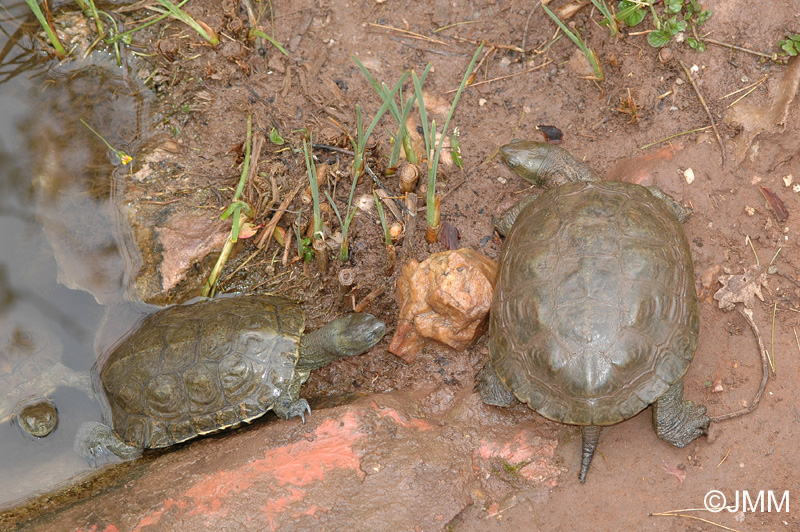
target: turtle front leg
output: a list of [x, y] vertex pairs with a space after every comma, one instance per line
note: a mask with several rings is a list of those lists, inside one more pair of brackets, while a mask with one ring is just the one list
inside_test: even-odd
[[300, 417], [303, 423], [305, 423], [305, 414], [311, 412], [310, 406], [306, 400], [299, 397], [300, 388], [309, 376], [310, 371], [296, 368], [294, 378], [287, 388], [276, 400], [273, 409], [278, 416], [287, 420], [296, 417]]
[[711, 419], [706, 415], [706, 407], [701, 405], [695, 405], [690, 401], [683, 401], [683, 381], [679, 380], [668, 389], [652, 406], [654, 428], [659, 438], [678, 447], [684, 447], [697, 438], [706, 433]]
[[108, 460], [114, 455], [124, 461], [135, 459], [142, 455], [142, 449], [133, 445], [126, 443], [117, 436], [110, 427], [102, 423], [94, 422], [85, 422], [79, 427], [74, 440], [74, 449], [79, 455], [83, 456], [92, 467], [97, 467], [101, 458]]
[[505, 236], [509, 233], [517, 218], [524, 208], [538, 198], [539, 194], [532, 193], [522, 198], [511, 207], [499, 218], [493, 217], [492, 222], [495, 229], [501, 236]]

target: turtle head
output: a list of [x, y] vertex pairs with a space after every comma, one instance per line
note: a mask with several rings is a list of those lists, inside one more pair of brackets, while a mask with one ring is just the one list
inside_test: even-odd
[[370, 314], [362, 313], [354, 313], [339, 318], [312, 332], [306, 334], [301, 340], [298, 368], [311, 370], [324, 366], [338, 358], [358, 355], [367, 351], [381, 340], [385, 333], [385, 324]]
[[546, 186], [542, 181], [541, 171], [549, 155], [553, 151], [553, 146], [546, 143], [521, 140], [515, 140], [510, 143], [499, 147], [499, 154], [502, 161], [516, 174], [526, 180], [539, 187]]
[[23, 401], [17, 405], [17, 410], [15, 414], [15, 420], [20, 429], [29, 435], [38, 438], [42, 438], [48, 436], [56, 427], [58, 423], [58, 413], [56, 407], [49, 399], [42, 397]]
[[340, 318], [330, 324], [336, 326], [336, 331], [332, 336], [332, 340], [336, 345], [336, 351], [342, 356], [351, 356], [361, 354], [367, 351], [382, 339], [386, 330], [384, 322], [367, 313], [353, 313]]
[[568, 151], [562, 147], [546, 143], [521, 140], [515, 140], [499, 149], [500, 158], [513, 172], [535, 186], [541, 188], [553, 188], [568, 182], [599, 181], [599, 177], [588, 165], [577, 159]]

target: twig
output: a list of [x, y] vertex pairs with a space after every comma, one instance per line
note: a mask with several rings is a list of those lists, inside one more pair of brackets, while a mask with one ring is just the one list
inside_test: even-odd
[[475, 20], [472, 20], [468, 21], [464, 21], [451, 24], [439, 27], [439, 28], [433, 30], [433, 33], [438, 33], [447, 29], [463, 25], [467, 25], [479, 22], [480, 21]]
[[738, 411], [711, 418], [711, 422], [718, 422], [738, 417], [750, 413], [756, 408], [765, 389], [769, 374], [769, 365], [767, 355], [761, 336], [749, 310], [745, 310], [737, 309], [749, 324], [758, 343], [762, 364], [762, 377], [760, 385], [753, 399], [747, 407]]
[[638, 149], [646, 149], [653, 146], [673, 139], [681, 136], [710, 129], [713, 126], [706, 126], [704, 127], [695, 129], [678, 133], [661, 139], [642, 146]]
[[[464, 42], [473, 44], [477, 46], [482, 43], [484, 43], [487, 49], [487, 55], [492, 48], [499, 49], [514, 51], [522, 53], [525, 50], [516, 46], [504, 44], [490, 42], [483, 40], [478, 40], [461, 37], [457, 35], [453, 35], [449, 37], [460, 42]], [[479, 67], [475, 67], [475, 71], [477, 71]]]
[[301, 181], [295, 189], [288, 195], [284, 199], [270, 221], [264, 229], [259, 237], [256, 245], [260, 249], [266, 247], [285, 210], [299, 192], [303, 187], [303, 182]]
[[718, 468], [722, 465], [729, 455], [732, 449], [733, 448], [729, 448], [725, 455], [717, 465], [716, 467]]
[[765, 75], [759, 80], [749, 85], [736, 90], [729, 93], [719, 98], [724, 99], [734, 95], [752, 88], [756, 88], [756, 87], [764, 82], [768, 77], [768, 75]]
[[363, 312], [375, 299], [385, 292], [387, 285], [386, 283], [379, 285], [368, 294], [356, 305], [354, 307], [353, 311], [357, 313]]
[[774, 61], [777, 60], [777, 53], [770, 54], [758, 52], [734, 45], [718, 41], [708, 38], [704, 38], [703, 41], [709, 43], [750, 54], [770, 59]]
[[[387, 198], [392, 197], [388, 195], [388, 191], [377, 176], [365, 162], [364, 168], [371, 177], [375, 183], [379, 188], [387, 193]], [[395, 204], [399, 206], [402, 209], [407, 211], [407, 207], [401, 202], [395, 198], [392, 198]]]
[[417, 39], [428, 41], [434, 43], [440, 44], [446, 46], [450, 45], [440, 40], [425, 36], [420, 34], [394, 27], [375, 23], [367, 23], [367, 25], [376, 27], [404, 34]]
[[314, 143], [312, 146], [313, 149], [318, 149], [322, 150], [331, 151], [344, 154], [354, 157], [355, 153], [351, 150], [346, 150], [348, 149], [341, 148], [334, 146], [323, 144]]
[[540, 6], [541, 2], [539, 0], [529, 11], [524, 28], [521, 46], [523, 53], [526, 48], [527, 35], [529, 26], [529, 23], [534, 11]]
[[696, 93], [701, 104], [710, 120], [713, 129], [721, 150], [722, 160], [723, 167], [726, 164], [726, 152], [713, 116], [709, 109], [701, 92], [689, 70], [683, 62], [679, 60], [679, 63], [689, 80]]
[[440, 55], [447, 57], [463, 56], [468, 54], [459, 53], [443, 50], [439, 50], [429, 47], [416, 44], [408, 40], [398, 36], [390, 35], [390, 39], [412, 49], [428, 53]]
[[[535, 67], [530, 68], [523, 71], [510, 74], [494, 78], [488, 80], [484, 80], [470, 84], [468, 87], [475, 87], [484, 84], [490, 83], [525, 74], [542, 68], [546, 66], [552, 62], [552, 60], [548, 60], [543, 63]], [[453, 89], [445, 92], [444, 94], [450, 94], [457, 91], [459, 89]]]
[[742, 531], [725, 526], [703, 518], [687, 514], [679, 513], [674, 513], [678, 511], [669, 512], [653, 513], [649, 514], [651, 516], [664, 516], [683, 517], [700, 521], [723, 529], [732, 532], [740, 532]]

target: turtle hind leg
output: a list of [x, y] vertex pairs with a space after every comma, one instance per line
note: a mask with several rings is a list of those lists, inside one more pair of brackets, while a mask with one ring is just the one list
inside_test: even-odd
[[131, 460], [139, 457], [143, 452], [142, 448], [131, 445], [121, 440], [108, 425], [96, 422], [85, 422], [79, 428], [74, 439], [74, 449], [79, 455], [83, 456], [92, 467], [97, 467], [100, 462], [112, 460], [114, 456], [124, 461]]
[[600, 426], [592, 425], [581, 426], [582, 438], [582, 452], [581, 465], [579, 473], [579, 482], [584, 483], [588, 471], [598, 443], [600, 434], [602, 430]]
[[684, 447], [692, 441], [706, 433], [711, 419], [706, 414], [705, 406], [695, 405], [690, 401], [683, 401], [683, 381], [679, 380], [668, 389], [652, 406], [654, 428], [659, 438], [678, 447]]
[[518, 402], [499, 377], [493, 368], [491, 362], [487, 362], [476, 376], [476, 383], [474, 389], [479, 392], [482, 402], [487, 405], [503, 407], [512, 406]]

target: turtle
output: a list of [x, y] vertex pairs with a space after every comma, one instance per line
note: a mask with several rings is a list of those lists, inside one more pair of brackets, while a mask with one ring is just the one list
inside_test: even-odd
[[631, 418], [652, 404], [652, 424], [659, 438], [681, 448], [707, 432], [710, 421], [705, 407], [683, 399], [683, 378], [696, 350], [700, 326], [691, 252], [681, 223], [690, 212], [657, 188], [619, 181], [604, 181], [586, 164], [556, 145], [520, 140], [501, 147], [499, 156], [515, 173], [546, 191], [524, 198], [494, 223], [498, 231], [506, 236], [499, 257], [498, 274], [490, 312], [489, 335], [489, 361], [477, 375], [477, 387], [485, 404], [508, 407], [520, 400], [544, 418], [581, 427], [583, 446], [578, 478], [583, 484], [603, 428]]
[[96, 465], [99, 458], [130, 460], [139, 457], [145, 449], [159, 449], [251, 422], [271, 410], [284, 420], [299, 416], [305, 423], [305, 414], [310, 412], [309, 402], [299, 397], [300, 386], [308, 379], [310, 371], [340, 358], [364, 353], [382, 339], [386, 324], [367, 313], [353, 313], [334, 320], [304, 336], [305, 317], [298, 303], [288, 298], [267, 294], [221, 297], [168, 307], [146, 317], [137, 329], [116, 347], [95, 371], [97, 386], [106, 400], [104, 423], [86, 422], [79, 429], [74, 442], [75, 451]]
[[92, 385], [90, 376], [86, 373], [82, 374], [64, 365], [61, 361], [63, 350], [61, 345], [54, 336], [43, 330], [35, 333], [24, 327], [16, 326], [9, 336], [0, 341], [0, 422], [11, 420], [22, 430], [24, 434], [39, 439], [47, 436], [58, 426], [58, 412], [54, 403], [49, 397], [57, 388], [64, 386], [76, 388], [92, 396]]

